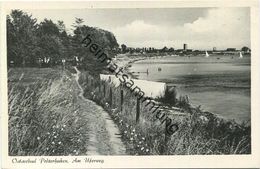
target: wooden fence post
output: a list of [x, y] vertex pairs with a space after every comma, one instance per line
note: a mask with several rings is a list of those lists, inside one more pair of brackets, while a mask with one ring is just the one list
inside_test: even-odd
[[121, 110], [121, 113], [123, 111], [123, 107], [124, 97], [123, 99], [124, 96], [123, 89], [120, 90], [121, 94], [121, 98], [120, 96], [121, 100], [120, 104], [121, 102], [121, 108], [120, 106]]
[[112, 107], [113, 102], [112, 93], [112, 87], [110, 87], [110, 92], [109, 95], [110, 93], [109, 98], [110, 107]]
[[101, 93], [101, 82], [99, 80], [98, 84], [99, 82], [99, 93]]
[[104, 82], [103, 86], [104, 98], [106, 98], [106, 87]]
[[139, 121], [140, 115], [140, 100], [141, 99], [137, 98], [136, 112], [136, 123], [140, 122]]

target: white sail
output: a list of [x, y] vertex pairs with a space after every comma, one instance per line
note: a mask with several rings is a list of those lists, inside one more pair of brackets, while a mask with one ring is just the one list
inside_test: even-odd
[[240, 56], [238, 57], [243, 58], [243, 56], [241, 52], [240, 51]]
[[206, 58], [207, 57], [209, 57], [209, 55], [207, 51], [205, 53]]

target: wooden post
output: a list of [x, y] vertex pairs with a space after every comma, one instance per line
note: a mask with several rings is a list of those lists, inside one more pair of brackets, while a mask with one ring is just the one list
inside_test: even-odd
[[119, 90], [121, 91], [121, 113], [123, 110], [123, 105], [124, 97], [123, 99], [124, 96], [123, 89]]
[[106, 98], [106, 87], [104, 82], [103, 86], [104, 98]]
[[136, 123], [140, 122], [139, 121], [140, 115], [140, 100], [141, 99], [137, 98], [136, 111]]
[[110, 106], [111, 108], [113, 103], [112, 94], [112, 88], [110, 86], [110, 91], [109, 100]]

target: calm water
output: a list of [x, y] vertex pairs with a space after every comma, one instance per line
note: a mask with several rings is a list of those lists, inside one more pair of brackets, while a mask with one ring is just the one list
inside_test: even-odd
[[[179, 94], [182, 95], [188, 95], [192, 104], [197, 105], [201, 105], [201, 109], [211, 112], [228, 119], [234, 119], [239, 122], [250, 119], [250, 57], [245, 57], [241, 59], [236, 56], [211, 56], [208, 59], [203, 56], [189, 57], [168, 56], [168, 57], [152, 59], [135, 62], [129, 70], [140, 79], [143, 79], [155, 81], [166, 82], [168, 86], [176, 86]], [[157, 70], [161, 67], [161, 71]], [[144, 73], [148, 70], [149, 73]]]

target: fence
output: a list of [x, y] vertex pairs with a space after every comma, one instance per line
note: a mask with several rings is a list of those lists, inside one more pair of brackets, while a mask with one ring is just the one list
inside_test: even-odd
[[[105, 108], [109, 112], [111, 116], [117, 124], [119, 128], [123, 134], [122, 137], [130, 143], [135, 152], [140, 148], [139, 154], [166, 154], [168, 145], [172, 137], [167, 130], [169, 130], [170, 121], [166, 120], [162, 123], [155, 115], [151, 107], [147, 106], [147, 103], [142, 101], [136, 97], [134, 93], [127, 88], [121, 85], [116, 86], [111, 83], [107, 81], [102, 81], [98, 78], [99, 77], [95, 78], [87, 73], [83, 73], [80, 78], [79, 81], [85, 91], [84, 92], [86, 97], [93, 100]], [[182, 121], [187, 117], [187, 113], [180, 112], [180, 110], [172, 109], [169, 107], [162, 107], [159, 111], [166, 113], [167, 117], [171, 119], [172, 124], [176, 124], [181, 125]], [[157, 143], [153, 144], [155, 140]]]

